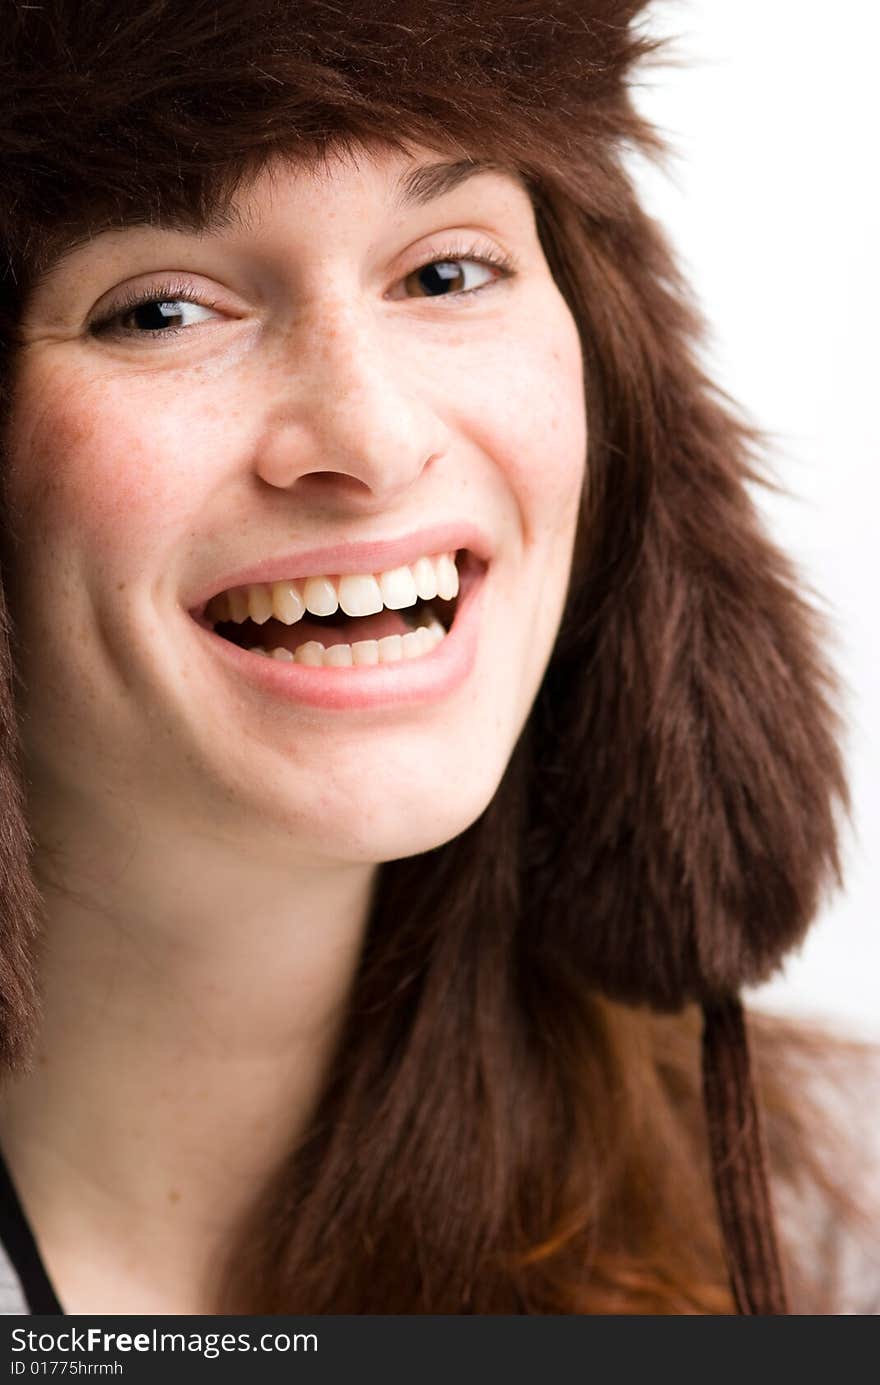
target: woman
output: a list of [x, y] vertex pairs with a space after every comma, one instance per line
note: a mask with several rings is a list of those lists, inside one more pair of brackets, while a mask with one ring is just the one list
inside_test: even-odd
[[[626, 144], [656, 144], [629, 105], [626, 75], [651, 45], [634, 29], [639, 3], [390, 5], [158, 0], [121, 18], [117, 4], [10, 6], [3, 53], [3, 582], [9, 618], [4, 701], [3, 922], [5, 1235], [8, 1312], [681, 1313], [872, 1311], [880, 1279], [866, 1206], [843, 1191], [868, 1154], [851, 1136], [826, 1149], [810, 1072], [867, 1082], [872, 1053], [756, 1017], [752, 1034], [760, 1125], [737, 991], [769, 975], [805, 932], [822, 887], [838, 873], [835, 813], [846, 801], [830, 677], [789, 566], [761, 533], [744, 482], [755, 478], [754, 437], [732, 416], [694, 364], [695, 321], [658, 230], [639, 210], [620, 158]], [[856, 1272], [856, 1293], [831, 1281], [840, 1266]]]

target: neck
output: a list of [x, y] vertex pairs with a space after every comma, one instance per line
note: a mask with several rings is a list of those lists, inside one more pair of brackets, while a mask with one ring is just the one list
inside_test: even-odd
[[[190, 834], [155, 832], [102, 851], [92, 832], [80, 852], [71, 833], [59, 871], [57, 850], [35, 863], [45, 902], [45, 943], [41, 965], [44, 1015], [31, 1071], [8, 1086], [0, 1110], [0, 1138], [27, 1208], [37, 1209], [38, 1240], [57, 1247], [57, 1264], [92, 1235], [108, 1257], [116, 1246], [130, 1261], [137, 1245], [139, 1273], [167, 1278], [169, 1265], [179, 1267], [178, 1301], [204, 1280], [234, 1226], [280, 1161], [294, 1147], [314, 1108], [339, 1032], [362, 944], [376, 867], [327, 862], [274, 865]], [[52, 880], [63, 875], [63, 892]]]

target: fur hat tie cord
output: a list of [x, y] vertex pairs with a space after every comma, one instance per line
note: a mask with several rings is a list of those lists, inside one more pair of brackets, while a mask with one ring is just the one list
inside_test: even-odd
[[734, 996], [716, 1003], [703, 1003], [702, 1076], [712, 1172], [732, 1290], [739, 1314], [784, 1315], [790, 1312], [783, 1268], [778, 1246], [769, 1188], [764, 1135], [752, 1080], [745, 1016], [741, 1000]]

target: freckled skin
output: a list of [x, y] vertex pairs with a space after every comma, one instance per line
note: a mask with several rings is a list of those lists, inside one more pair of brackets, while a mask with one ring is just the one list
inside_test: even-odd
[[[291, 168], [251, 184], [240, 196], [255, 219], [253, 231], [198, 238], [146, 228], [110, 233], [77, 250], [35, 296], [17, 378], [5, 485], [23, 520], [12, 599], [23, 680], [24, 739], [36, 819], [52, 840], [72, 840], [84, 819], [98, 835], [123, 803], [144, 832], [161, 819], [163, 834], [208, 835], [223, 849], [373, 863], [426, 850], [462, 832], [488, 804], [509, 759], [551, 654], [567, 587], [586, 449], [581, 352], [574, 322], [543, 260], [527, 195], [512, 180], [488, 173], [432, 205], [391, 220], [389, 189], [406, 160], [389, 153], [319, 180]], [[183, 599], [217, 574], [266, 555], [351, 538], [387, 537], [455, 517], [478, 520], [494, 543], [476, 671], [463, 687], [437, 706], [342, 714], [278, 705], [197, 654]], [[217, 308], [170, 342], [91, 337], [84, 323], [95, 304], [110, 305], [120, 286], [184, 274]], [[461, 306], [405, 295], [403, 280], [454, 237], [514, 252], [520, 272]]]

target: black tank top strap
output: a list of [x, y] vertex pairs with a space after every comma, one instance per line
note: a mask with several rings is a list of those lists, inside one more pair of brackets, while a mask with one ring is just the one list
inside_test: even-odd
[[63, 1315], [63, 1310], [45, 1267], [35, 1238], [4, 1157], [0, 1148], [0, 1242], [11, 1265], [18, 1277], [31, 1314], [48, 1315]]

